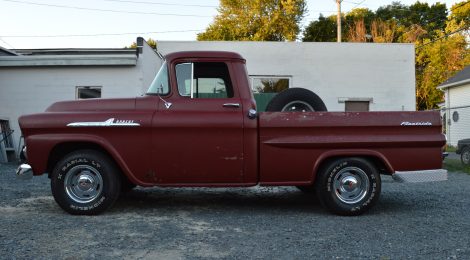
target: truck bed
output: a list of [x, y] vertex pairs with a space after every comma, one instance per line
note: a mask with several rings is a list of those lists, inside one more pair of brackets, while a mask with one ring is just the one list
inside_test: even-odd
[[314, 176], [321, 165], [327, 158], [353, 155], [367, 157], [375, 162], [383, 174], [392, 174], [398, 171], [410, 171], [438, 169], [442, 168], [442, 148], [445, 143], [445, 136], [441, 133], [442, 129], [437, 111], [424, 112], [310, 112], [300, 113], [278, 112], [268, 112], [259, 114], [260, 183], [266, 185], [283, 183], [290, 185], [308, 183], [314, 180]]

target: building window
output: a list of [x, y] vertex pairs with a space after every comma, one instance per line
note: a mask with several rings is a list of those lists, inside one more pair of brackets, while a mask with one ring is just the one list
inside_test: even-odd
[[257, 94], [258, 93], [278, 93], [290, 87], [291, 83], [291, 77], [287, 76], [250, 76], [251, 80], [252, 87], [253, 93]]
[[101, 93], [102, 87], [98, 86], [79, 86], [77, 87], [76, 88], [76, 99], [84, 99], [97, 98], [101, 98]]
[[348, 112], [365, 112], [369, 111], [369, 101], [345, 101], [345, 111]]

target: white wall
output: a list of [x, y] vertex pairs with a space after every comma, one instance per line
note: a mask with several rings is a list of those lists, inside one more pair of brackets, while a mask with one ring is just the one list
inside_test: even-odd
[[398, 110], [415, 111], [415, 88], [414, 45], [408, 44], [341, 43], [283, 42], [179, 42], [159, 41], [157, 45], [158, 51], [164, 54], [179, 51], [202, 50], [211, 50], [232, 51], [240, 53], [247, 61], [247, 68], [250, 75], [274, 75], [292, 76], [292, 86], [306, 88], [316, 92], [325, 102], [329, 111], [344, 111], [344, 103], [338, 101], [346, 98], [373, 99], [370, 105], [370, 111], [389, 111]]
[[[446, 134], [449, 145], [456, 146], [458, 141], [462, 139], [470, 138], [470, 84], [466, 84], [461, 86], [448, 88], [446, 91], [446, 107], [451, 109], [446, 110], [447, 126]], [[453, 114], [456, 110], [458, 112], [459, 118], [456, 123], [453, 119]]]

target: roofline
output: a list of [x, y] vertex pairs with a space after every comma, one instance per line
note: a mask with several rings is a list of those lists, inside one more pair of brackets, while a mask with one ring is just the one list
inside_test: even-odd
[[468, 79], [467, 79], [456, 82], [451, 83], [438, 86], [437, 88], [443, 90], [449, 88], [451, 88], [463, 85], [469, 83], [470, 83], [470, 78]]
[[0, 46], [0, 48], [1, 50], [10, 54], [13, 56], [17, 56], [19, 55], [15, 52], [11, 50], [4, 48]]
[[0, 67], [34, 67], [57, 66], [135, 66], [137, 63], [137, 56], [134, 54], [121, 54], [119, 55], [51, 55], [29, 56], [0, 56]]
[[[366, 45], [364, 44], [371, 45], [383, 46], [386, 45], [398, 45], [415, 46], [415, 43], [375, 43], [353, 42], [343, 42], [339, 43], [335, 42], [308, 42], [286, 41], [236, 41], [236, 43], [251, 44], [263, 43], [276, 44], [297, 44], [306, 45], [311, 44], [309, 45], [320, 44], [345, 45]], [[160, 40], [156, 43], [160, 42], [171, 43], [202, 43], [200, 44], [207, 43], [220, 43], [229, 44], [234, 42], [232, 41], [199, 41], [179, 40]]]

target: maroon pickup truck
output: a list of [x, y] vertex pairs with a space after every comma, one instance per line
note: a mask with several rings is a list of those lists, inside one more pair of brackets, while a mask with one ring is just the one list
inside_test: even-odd
[[363, 112], [359, 113], [327, 112], [324, 103], [314, 93], [304, 89], [291, 88], [275, 96], [268, 106], [268, 112], [257, 113], [255, 100], [247, 76], [244, 59], [236, 53], [224, 52], [179, 52], [167, 55], [164, 63], [146, 94], [142, 97], [122, 99], [99, 99], [59, 102], [52, 105], [43, 113], [21, 116], [19, 123], [26, 143], [21, 156], [26, 160], [16, 171], [21, 178], [47, 173], [51, 180], [52, 193], [59, 206], [71, 214], [98, 214], [112, 206], [122, 192], [137, 186], [187, 187], [192, 186], [208, 187], [295, 186], [306, 192], [315, 192], [324, 207], [337, 214], [358, 215], [372, 207], [378, 201], [381, 190], [381, 174], [388, 175], [401, 182], [439, 181], [447, 179], [447, 171], [442, 169], [442, 149], [446, 139], [441, 133], [441, 120], [438, 112]]

